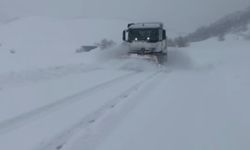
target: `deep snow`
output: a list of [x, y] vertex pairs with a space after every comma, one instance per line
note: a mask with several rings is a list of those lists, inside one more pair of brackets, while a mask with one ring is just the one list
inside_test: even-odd
[[[52, 18], [32, 17], [17, 20], [0, 26], [0, 149], [11, 150], [91, 150], [95, 149], [106, 150], [119, 150], [136, 149], [150, 150], [155, 149], [164, 150], [168, 149], [181, 150], [221, 149], [226, 150], [249, 149], [250, 130], [249, 105], [250, 72], [249, 68], [250, 62], [249, 42], [235, 35], [228, 36], [225, 41], [219, 42], [215, 38], [203, 42], [193, 43], [189, 48], [169, 48], [168, 65], [160, 66], [152, 62], [138, 58], [128, 58], [123, 55], [127, 51], [121, 44], [121, 32], [128, 22], [119, 20], [94, 20], [86, 19], [64, 20]], [[104, 38], [111, 39], [118, 43], [115, 47], [104, 50], [97, 49], [86, 53], [76, 53], [77, 49], [83, 45], [91, 45]]]
[[[218, 42], [214, 39], [207, 41], [193, 44], [191, 47], [176, 51], [173, 58], [175, 60], [169, 64], [173, 71], [160, 80], [162, 81], [154, 87], [150, 87], [151, 90], [147, 90], [146, 94], [140, 94], [132, 100], [143, 99], [140, 105], [131, 111], [123, 119], [120, 124], [108, 137], [101, 145], [99, 149], [105, 150], [130, 149], [142, 149], [146, 150], [155, 149], [163, 150], [168, 149], [189, 149], [187, 150], [214, 149], [232, 150], [241, 149], [249, 149], [250, 130], [249, 109], [249, 89], [250, 83], [249, 74], [249, 43], [246, 41], [228, 40], [224, 42]], [[181, 56], [186, 53], [189, 58]], [[177, 64], [183, 62], [183, 65]], [[185, 64], [182, 60], [186, 61]]]

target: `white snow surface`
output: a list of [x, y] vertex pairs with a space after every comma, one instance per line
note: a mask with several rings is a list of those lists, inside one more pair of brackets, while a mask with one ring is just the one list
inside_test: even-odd
[[[126, 28], [127, 22], [120, 20], [99, 20], [83, 19], [65, 20], [53, 18], [34, 17], [20, 19], [0, 26], [0, 150], [150, 150], [154, 149], [161, 150], [209, 150], [214, 149], [227, 150], [250, 149], [249, 143], [250, 139], [250, 121], [249, 116], [250, 96], [249, 92], [250, 86], [250, 60], [249, 41], [229, 35], [224, 42], [219, 42], [215, 39], [194, 43], [189, 48], [170, 48], [166, 65], [158, 65], [151, 61], [136, 57], [126, 57], [126, 48], [120, 44], [122, 30]], [[96, 49], [89, 52], [76, 53], [76, 49], [84, 45], [91, 45], [102, 40], [104, 38], [111, 39], [119, 44], [107, 50]]]

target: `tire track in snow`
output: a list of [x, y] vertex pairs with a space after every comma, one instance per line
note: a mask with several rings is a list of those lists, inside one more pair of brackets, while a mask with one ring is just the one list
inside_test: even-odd
[[[84, 135], [83, 137], [80, 133], [65, 146], [65, 149], [60, 149], [63, 150], [96, 150], [100, 148], [101, 150], [101, 144], [105, 142], [105, 141], [108, 137], [115, 129], [119, 129], [119, 125], [124, 121], [122, 120], [127, 121], [126, 118], [129, 115], [133, 115], [133, 111], [139, 106], [143, 103], [144, 100], [150, 100], [146, 98], [148, 97], [148, 95], [156, 89], [156, 91], [159, 85], [163, 83], [162, 81], [166, 80], [166, 73], [169, 73], [162, 70], [162, 72], [156, 77], [152, 80], [146, 83], [146, 85], [138, 89], [138, 92], [137, 92], [132, 95], [125, 101], [118, 105], [112, 110], [106, 113], [99, 121], [95, 126], [90, 127], [86, 134], [82, 134]], [[149, 99], [152, 100], [156, 100], [154, 99]]]
[[111, 86], [117, 83], [124, 81], [124, 80], [136, 75], [139, 72], [131, 72], [124, 75], [115, 78], [110, 80], [96, 85], [92, 87], [82, 91], [66, 97], [58, 100], [55, 102], [41, 107], [29, 112], [25, 113], [22, 114], [13, 118], [0, 122], [0, 134], [2, 134], [24, 125], [30, 122], [30, 121], [38, 119], [38, 118], [49, 114], [54, 111], [63, 107], [67, 107], [69, 105], [82, 100], [86, 97], [95, 94], [97, 94], [95, 93], [104, 89], [108, 86]]
[[[36, 148], [35, 150], [64, 150], [65, 146], [74, 135], [79, 133], [80, 132], [84, 131], [85, 133], [84, 134], [86, 135], [80, 135], [85, 137], [88, 141], [89, 138], [91, 141], [91, 133], [88, 132], [88, 129], [92, 126], [96, 124], [102, 117], [124, 101], [129, 98], [132, 94], [137, 92], [139, 88], [143, 86], [145, 83], [150, 81], [154, 79], [156, 75], [160, 73], [161, 72], [155, 72], [136, 83], [131, 86], [121, 93], [116, 97], [103, 105], [98, 109], [94, 112], [90, 113], [81, 119], [81, 121], [73, 126], [69, 129], [63, 132], [47, 142], [43, 143]], [[89, 149], [88, 145], [85, 145], [84, 150], [89, 150]]]

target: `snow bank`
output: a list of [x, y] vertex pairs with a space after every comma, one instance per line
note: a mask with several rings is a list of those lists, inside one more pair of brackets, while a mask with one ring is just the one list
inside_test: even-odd
[[76, 56], [75, 51], [83, 45], [92, 45], [100, 41], [105, 38], [110, 39], [118, 43], [121, 43], [121, 33], [124, 27], [126, 27], [127, 21], [109, 20], [97, 20], [85, 19], [63, 20], [54, 18], [34, 17], [29, 17], [27, 18], [23, 18], [0, 26], [0, 41], [1, 45], [0, 50], [0, 72], [6, 72], [37, 68], [45, 68], [49, 66], [53, 66], [65, 64], [80, 63], [92, 61], [80, 54], [82, 56]]

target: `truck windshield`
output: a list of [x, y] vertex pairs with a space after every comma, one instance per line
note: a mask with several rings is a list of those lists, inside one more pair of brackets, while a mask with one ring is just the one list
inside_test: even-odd
[[129, 42], [136, 41], [143, 41], [154, 42], [158, 42], [159, 40], [159, 29], [130, 29], [128, 34], [128, 38]]

